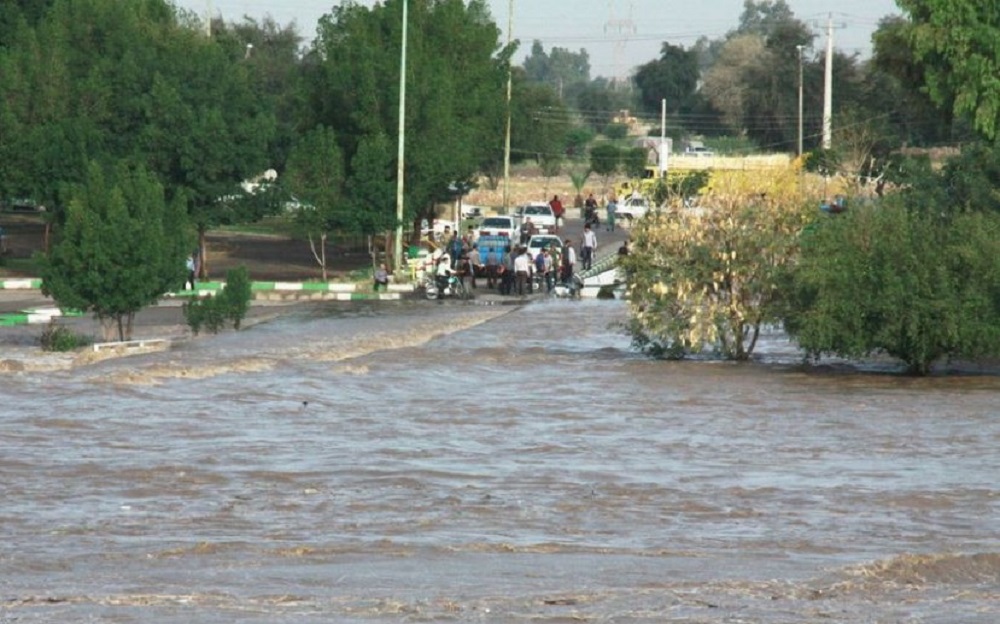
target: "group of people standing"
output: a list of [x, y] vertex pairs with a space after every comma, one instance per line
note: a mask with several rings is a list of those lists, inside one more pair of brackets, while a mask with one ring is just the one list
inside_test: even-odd
[[[526, 245], [515, 245], [503, 247], [489, 247], [483, 255], [476, 243], [452, 247], [446, 245], [435, 258], [432, 271], [437, 281], [444, 287], [453, 275], [461, 280], [464, 286], [467, 278], [472, 289], [478, 288], [477, 277], [485, 277], [487, 289], [496, 289], [502, 295], [519, 295], [532, 294], [537, 286], [551, 293], [558, 283], [569, 284], [573, 278], [577, 262], [577, 254], [570, 239], [566, 239], [562, 245], [551, 245], [544, 248], [533, 257]], [[593, 248], [585, 245], [582, 249], [593, 255]], [[457, 256], [452, 255], [452, 251], [458, 252]]]

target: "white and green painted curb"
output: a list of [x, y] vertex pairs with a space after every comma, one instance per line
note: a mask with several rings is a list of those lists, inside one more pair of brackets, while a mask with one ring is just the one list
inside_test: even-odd
[[38, 278], [21, 278], [17, 279], [8, 279], [0, 280], [0, 290], [37, 290], [41, 289], [42, 280]]
[[[390, 284], [385, 292], [373, 292], [356, 283], [318, 282], [251, 282], [251, 290], [255, 299], [270, 301], [399, 301], [406, 293], [413, 293], [417, 288], [411, 284]], [[80, 312], [64, 312], [55, 307], [43, 307], [23, 310], [16, 313], [0, 314], [0, 327], [40, 323], [47, 323], [53, 318], [60, 316], [80, 316]], [[203, 297], [214, 294], [225, 288], [225, 282], [219, 281], [197, 282], [196, 289], [165, 293], [163, 299], [178, 299]], [[42, 280], [37, 278], [0, 279], [0, 290], [40, 290]]]

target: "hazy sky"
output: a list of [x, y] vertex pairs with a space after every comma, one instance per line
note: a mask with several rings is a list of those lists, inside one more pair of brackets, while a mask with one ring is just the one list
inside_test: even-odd
[[[533, 40], [540, 39], [547, 51], [556, 46], [576, 51], [584, 47], [589, 52], [592, 77], [623, 75], [632, 67], [658, 58], [662, 42], [691, 47], [701, 35], [715, 40], [736, 27], [743, 8], [743, 0], [488, 0], [495, 20], [506, 36], [509, 5], [513, 1], [513, 34], [522, 43], [520, 58], [530, 49]], [[830, 16], [834, 24], [834, 46], [841, 51], [868, 56], [871, 50], [870, 37], [882, 17], [900, 14], [894, 0], [785, 0], [797, 17], [811, 25], [817, 35], [815, 46], [821, 50], [825, 45], [826, 24]], [[238, 21], [245, 15], [258, 19], [269, 15], [282, 25], [295, 21], [307, 42], [312, 41], [318, 18], [338, 4], [339, 0], [174, 0], [177, 5], [204, 15], [208, 10], [228, 21]], [[361, 4], [372, 5], [374, 0], [361, 0]]]

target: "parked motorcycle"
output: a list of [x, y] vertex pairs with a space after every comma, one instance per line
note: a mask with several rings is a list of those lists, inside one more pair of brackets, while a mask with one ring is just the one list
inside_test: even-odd
[[[423, 285], [427, 299], [442, 299], [449, 296], [458, 298], [463, 300], [468, 299], [470, 295], [463, 282], [456, 275], [451, 275], [446, 278], [441, 278], [441, 282], [437, 276], [429, 276], [425, 277]], [[444, 289], [440, 288], [444, 282]]]

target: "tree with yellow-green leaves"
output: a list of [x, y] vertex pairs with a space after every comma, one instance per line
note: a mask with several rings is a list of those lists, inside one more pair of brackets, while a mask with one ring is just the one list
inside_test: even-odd
[[715, 172], [696, 209], [685, 208], [680, 202], [639, 221], [632, 230], [632, 252], [620, 263], [627, 276], [627, 297], [631, 313], [629, 328], [635, 345], [652, 354], [663, 357], [682, 357], [688, 354], [714, 351], [728, 359], [745, 360], [751, 357], [762, 325], [779, 321], [782, 296], [780, 288], [798, 255], [800, 233], [816, 216], [816, 206], [807, 203], [800, 194], [798, 172], [792, 169], [766, 174], [759, 172]]

